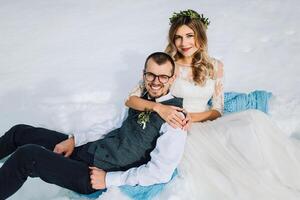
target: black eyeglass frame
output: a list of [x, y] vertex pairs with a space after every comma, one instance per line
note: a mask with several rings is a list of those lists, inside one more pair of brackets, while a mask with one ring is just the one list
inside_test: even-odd
[[[156, 80], [157, 77], [158, 79], [158, 81], [163, 84], [167, 83], [168, 82], [170, 78], [172, 78], [174, 74], [170, 76], [168, 75], [163, 74], [157, 75], [151, 72], [146, 72], [145, 70], [143, 74], [145, 78], [145, 79], [150, 82], [152, 82]], [[151, 80], [147, 79], [147, 74], [149, 74], [153, 76], [154, 78]], [[165, 81], [161, 81], [161, 77], [166, 78], [168, 79]]]

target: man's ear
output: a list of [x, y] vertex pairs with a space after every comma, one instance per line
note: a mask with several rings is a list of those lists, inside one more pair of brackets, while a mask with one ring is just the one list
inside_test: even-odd
[[177, 76], [175, 73], [173, 76], [174, 80], [178, 77]]
[[169, 80], [172, 85], [175, 79], [176, 79], [176, 75], [175, 74], [169, 79], [171, 80]]
[[145, 70], [143, 70], [142, 73], [142, 81], [145, 82], [144, 77]]

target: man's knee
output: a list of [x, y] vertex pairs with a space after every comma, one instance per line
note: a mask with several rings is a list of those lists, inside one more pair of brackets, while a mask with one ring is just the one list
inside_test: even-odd
[[15, 145], [20, 146], [22, 142], [26, 137], [26, 133], [30, 130], [28, 129], [32, 129], [33, 127], [29, 125], [23, 124], [18, 124], [14, 126], [8, 131], [8, 132], [12, 138], [13, 141]]
[[25, 130], [33, 127], [25, 124], [18, 124], [16, 125], [15, 125], [7, 132], [14, 135], [15, 140], [19, 138], [18, 136], [22, 135], [24, 131]]
[[34, 164], [38, 158], [41, 153], [45, 148], [41, 146], [33, 144], [28, 144], [23, 146], [22, 146], [18, 148], [12, 156], [16, 159], [18, 164], [21, 165], [26, 165], [29, 163]]
[[27, 158], [31, 158], [31, 159], [39, 155], [41, 151], [43, 151], [45, 148], [39, 145], [33, 144], [27, 144], [25, 145], [24, 145], [20, 147], [16, 150], [14, 154], [16, 154], [18, 157], [26, 159]]
[[16, 124], [18, 125], [14, 125], [9, 131], [14, 133], [21, 132], [22, 132], [22, 130], [26, 129], [31, 127], [31, 126], [24, 124]]
[[42, 150], [43, 152], [44, 148], [44, 147], [37, 145], [31, 144], [27, 144], [29, 145], [25, 145], [18, 148], [15, 152], [10, 158], [9, 160], [10, 160], [21, 173], [23, 175], [26, 177], [28, 176], [35, 177], [34, 170], [35, 165]]

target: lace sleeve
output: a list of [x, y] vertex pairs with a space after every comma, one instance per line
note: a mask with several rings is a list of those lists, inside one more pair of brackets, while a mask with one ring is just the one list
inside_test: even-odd
[[211, 109], [213, 109], [219, 111], [222, 116], [224, 112], [224, 99], [223, 80], [223, 73], [224, 75], [223, 68], [223, 64], [222, 62], [218, 60], [214, 60], [213, 65], [214, 63], [215, 79], [216, 80], [214, 92], [212, 98], [212, 105]]

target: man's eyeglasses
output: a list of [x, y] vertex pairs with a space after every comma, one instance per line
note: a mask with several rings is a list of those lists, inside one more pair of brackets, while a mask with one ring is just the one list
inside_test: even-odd
[[172, 76], [164, 75], [158, 75], [154, 74], [151, 72], [144, 72], [144, 76], [147, 81], [151, 82], [155, 81], [156, 78], [158, 78], [159, 82], [163, 84], [167, 83]]

